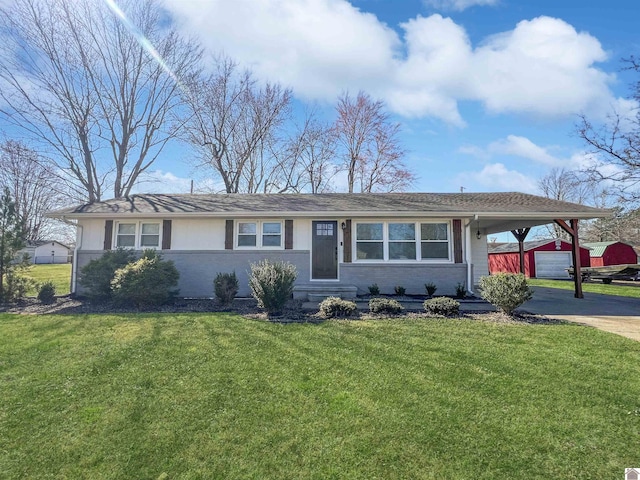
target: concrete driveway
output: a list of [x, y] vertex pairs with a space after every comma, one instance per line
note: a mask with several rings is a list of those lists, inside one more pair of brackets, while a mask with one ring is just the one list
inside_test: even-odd
[[521, 306], [519, 310], [546, 316], [589, 325], [616, 334], [640, 341], [640, 299], [591, 293], [584, 293], [584, 299], [574, 299], [573, 291], [541, 287], [533, 287], [534, 295], [532, 299]]

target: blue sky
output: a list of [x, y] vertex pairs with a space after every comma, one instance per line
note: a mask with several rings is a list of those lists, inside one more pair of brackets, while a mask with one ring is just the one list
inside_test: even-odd
[[[210, 55], [222, 51], [254, 71], [257, 76], [291, 87], [299, 104], [314, 103], [330, 118], [337, 95], [344, 91], [364, 90], [384, 101], [402, 127], [402, 140], [409, 153], [406, 161], [419, 178], [414, 191], [495, 191], [518, 190], [536, 194], [538, 179], [554, 167], [579, 168], [592, 160], [573, 131], [579, 112], [596, 121], [604, 119], [612, 107], [623, 113], [637, 107], [626, 99], [634, 75], [621, 71], [621, 58], [640, 52], [637, 28], [640, 6], [633, 0], [610, 0], [606, 2], [488, 0], [263, 0], [208, 1], [163, 0], [182, 30], [201, 39]], [[158, 163], [156, 176], [164, 181], [151, 187], [156, 191], [184, 191], [192, 174], [188, 165], [189, 150], [173, 148]]]
[[[631, 72], [621, 72], [621, 58], [640, 53], [640, 38], [636, 32], [640, 9], [637, 0], [580, 1], [556, 0], [161, 0], [182, 32], [201, 40], [210, 59], [222, 52], [252, 70], [259, 79], [279, 82], [292, 89], [299, 112], [306, 105], [315, 105], [327, 119], [333, 116], [335, 101], [342, 92], [363, 90], [384, 101], [402, 128], [401, 140], [408, 151], [407, 166], [419, 176], [412, 190], [432, 192], [475, 191], [521, 191], [537, 194], [537, 180], [554, 167], [578, 168], [594, 161], [574, 133], [578, 113], [583, 113], [596, 122], [604, 120], [613, 107], [620, 113], [633, 111], [637, 104], [628, 100], [630, 82], [637, 80]], [[161, 154], [150, 177], [156, 182], [141, 184], [139, 191], [188, 192], [191, 178], [202, 179], [202, 170], [193, 172], [189, 147], [176, 144]], [[0, 124], [0, 131], [11, 134], [7, 126]]]

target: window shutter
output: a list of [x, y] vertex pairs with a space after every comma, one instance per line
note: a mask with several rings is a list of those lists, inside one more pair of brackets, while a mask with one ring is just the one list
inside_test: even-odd
[[113, 226], [113, 220], [106, 220], [105, 223], [105, 232], [103, 249], [106, 250], [111, 250], [112, 248]]
[[225, 249], [228, 250], [233, 250], [234, 241], [233, 240], [234, 233], [233, 230], [234, 222], [235, 221], [227, 219], [225, 225]]
[[162, 233], [162, 249], [167, 250], [171, 249], [172, 222], [171, 220], [163, 220]]
[[462, 246], [462, 221], [459, 219], [454, 219], [452, 223], [453, 231], [453, 239], [454, 261], [456, 263], [463, 263]]
[[285, 220], [285, 249], [293, 249], [293, 220], [289, 219], [290, 220]]
[[350, 218], [345, 221], [346, 226], [343, 232], [343, 259], [344, 263], [352, 263], [352, 242], [351, 235], [352, 237], [351, 228], [352, 222]]

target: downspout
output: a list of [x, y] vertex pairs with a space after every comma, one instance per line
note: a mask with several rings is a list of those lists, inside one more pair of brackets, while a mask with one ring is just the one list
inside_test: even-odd
[[471, 251], [471, 223], [478, 221], [478, 216], [479, 215], [475, 214], [473, 219], [468, 221], [465, 225], [465, 259], [467, 266], [467, 290], [469, 293], [474, 294], [473, 289], [472, 266]]
[[83, 226], [75, 222], [70, 221], [63, 217], [60, 219], [65, 223], [72, 226], [76, 227], [77, 231], [76, 236], [76, 245], [73, 252], [72, 267], [71, 278], [70, 293], [75, 295], [77, 284], [77, 264], [78, 250], [82, 247], [83, 230]]

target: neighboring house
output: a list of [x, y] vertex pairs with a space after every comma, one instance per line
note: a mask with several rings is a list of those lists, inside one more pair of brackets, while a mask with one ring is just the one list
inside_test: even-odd
[[638, 257], [633, 247], [625, 243], [616, 241], [604, 242], [584, 243], [583, 246], [590, 248], [591, 266], [595, 267], [604, 266], [626, 264], [634, 264], [638, 263]]
[[30, 242], [16, 254], [16, 258], [21, 258], [26, 253], [29, 257], [31, 263], [38, 264], [58, 264], [69, 263], [71, 260], [71, 248], [56, 241], [48, 240], [44, 241]]
[[[546, 239], [534, 241], [524, 242], [524, 255], [525, 276], [532, 278], [570, 278], [567, 269], [573, 265], [572, 256], [572, 243], [559, 239]], [[518, 243], [488, 243], [488, 250], [489, 272], [494, 273], [501, 272], [520, 273], [520, 259]], [[581, 267], [590, 266], [589, 248], [580, 247]]]
[[424, 293], [425, 282], [435, 282], [440, 294], [452, 294], [461, 282], [471, 291], [481, 276], [489, 274], [486, 235], [494, 233], [549, 223], [555, 219], [588, 219], [610, 215], [608, 211], [525, 194], [513, 193], [482, 193], [296, 194], [252, 194], [172, 195], [148, 194], [78, 206], [50, 213], [51, 217], [76, 220], [78, 227], [73, 275], [73, 290], [82, 293], [76, 282], [79, 270], [91, 260], [100, 257], [104, 251], [120, 247], [137, 249], [152, 248], [161, 249], [165, 259], [173, 260], [181, 275], [179, 285], [181, 295], [189, 297], [212, 297], [213, 280], [218, 272], [236, 272], [240, 285], [240, 295], [249, 295], [248, 272], [250, 263], [265, 259], [289, 261], [297, 267], [296, 296], [301, 299], [318, 290], [347, 296], [368, 292], [368, 286], [377, 283], [382, 293], [392, 293], [395, 286], [403, 286], [409, 294]]

